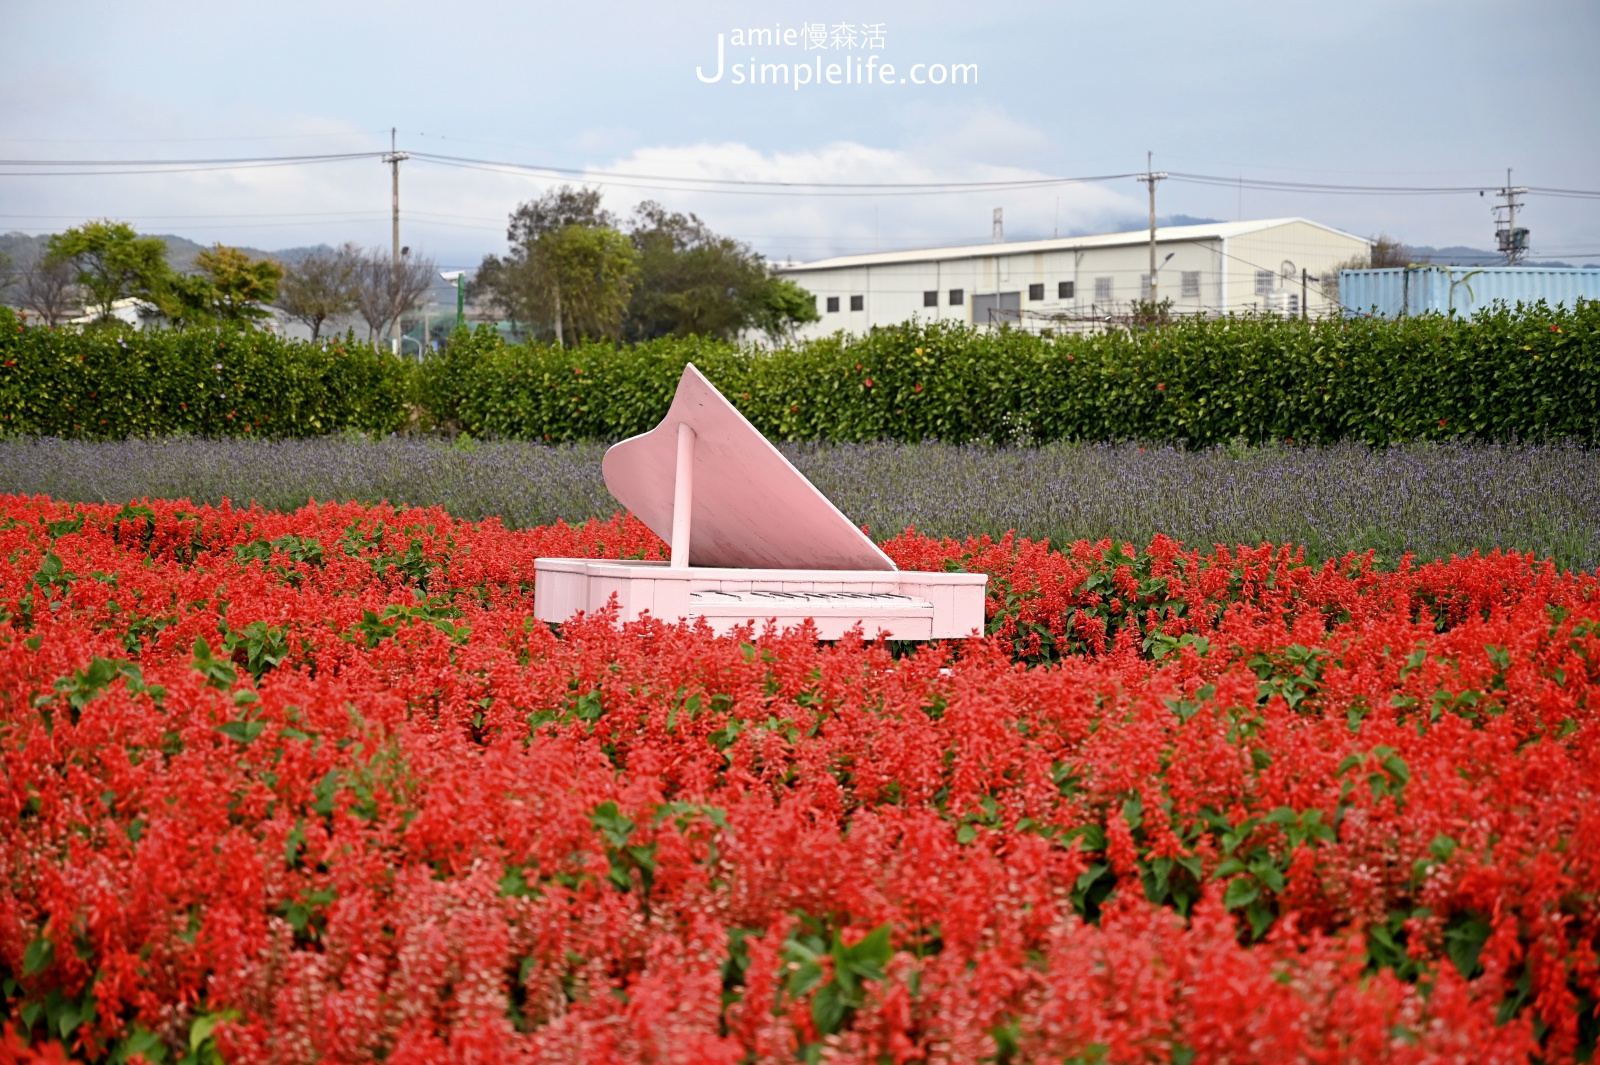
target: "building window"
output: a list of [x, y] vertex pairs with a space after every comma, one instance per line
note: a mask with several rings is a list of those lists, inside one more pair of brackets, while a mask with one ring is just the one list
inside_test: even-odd
[[1182, 271], [1181, 276], [1181, 298], [1200, 298], [1200, 271]]
[[860, 311], [864, 310], [864, 296], [858, 295], [852, 295], [850, 298], [850, 311]]
[[938, 307], [937, 290], [926, 290], [923, 294], [923, 307]]
[[1042, 301], [1044, 298], [1044, 283], [1030, 284], [1028, 288], [1028, 297], [1030, 301]]
[[949, 305], [954, 306], [964, 305], [964, 290], [960, 288], [954, 288], [949, 290], [948, 299]]
[[1271, 294], [1274, 290], [1275, 274], [1272, 270], [1256, 270], [1255, 275], [1255, 294], [1259, 296]]
[[826, 304], [826, 310], [830, 313], [834, 313], [840, 311], [840, 298], [836, 296], [827, 297]]
[[1114, 278], [1109, 276], [1103, 276], [1094, 278], [1094, 296], [1095, 302], [1104, 304], [1113, 302]]
[[1058, 299], [1067, 300], [1074, 298], [1075, 285], [1074, 281], [1060, 281], [1058, 284]]

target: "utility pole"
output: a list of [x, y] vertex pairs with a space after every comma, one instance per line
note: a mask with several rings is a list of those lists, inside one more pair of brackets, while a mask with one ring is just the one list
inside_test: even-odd
[[[1527, 253], [1528, 229], [1516, 227], [1516, 212], [1523, 205], [1516, 197], [1529, 191], [1526, 187], [1512, 186], [1511, 181], [1512, 170], [1508, 166], [1506, 186], [1496, 191], [1496, 195], [1506, 201], [1492, 209], [1496, 217], [1496, 235], [1498, 248], [1506, 258], [1507, 266], [1516, 266]], [[1505, 212], [1504, 218], [1500, 213]]]
[[[391, 151], [382, 157], [382, 161], [390, 165], [392, 170], [392, 268], [391, 289], [397, 285], [401, 259], [400, 230], [399, 163], [410, 158], [409, 153], [401, 153], [396, 150], [396, 129], [391, 127]], [[399, 314], [397, 313], [391, 324], [391, 345], [394, 352], [398, 355], [399, 341], [398, 336]]]
[[1153, 172], [1153, 152], [1147, 152], [1147, 172], [1135, 179], [1148, 185], [1149, 197], [1149, 301], [1152, 305], [1157, 302], [1156, 222], [1156, 184], [1167, 177], [1166, 172]]

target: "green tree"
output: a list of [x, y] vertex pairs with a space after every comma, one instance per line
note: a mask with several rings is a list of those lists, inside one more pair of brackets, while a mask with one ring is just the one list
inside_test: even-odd
[[157, 298], [171, 284], [174, 276], [166, 260], [166, 246], [158, 237], [142, 237], [127, 223], [100, 220], [86, 223], [51, 237], [47, 244], [49, 259], [71, 263], [77, 270], [77, 281], [87, 292], [99, 318], [109, 318], [115, 301], [127, 297], [141, 297], [160, 304]]
[[792, 339], [794, 326], [820, 320], [815, 296], [791, 280], [774, 276], [767, 279], [752, 301], [751, 325], [761, 330], [775, 343]]
[[210, 279], [202, 274], [181, 275], [169, 274], [158, 286], [141, 294], [153, 304], [158, 314], [174, 327], [179, 328], [213, 323], [216, 319], [217, 292]]
[[269, 313], [260, 305], [274, 301], [285, 271], [282, 266], [270, 260], [255, 260], [238, 248], [218, 244], [198, 254], [196, 262], [212, 287], [212, 313], [220, 320], [232, 322], [242, 322], [266, 317]]
[[624, 313], [638, 276], [637, 251], [626, 236], [614, 228], [571, 225], [542, 236], [535, 242], [530, 259], [536, 299], [555, 326], [558, 344], [567, 338], [596, 337], [620, 338]]
[[641, 340], [668, 335], [684, 336], [696, 334], [732, 339], [751, 328], [759, 328], [775, 338], [784, 336], [796, 321], [815, 320], [811, 297], [791, 284], [775, 278], [765, 260], [745, 243], [715, 233], [695, 215], [668, 211], [659, 204], [649, 200], [636, 208], [630, 224], [630, 235], [640, 254], [641, 277], [628, 309], [626, 331], [630, 340]]
[[501, 314], [539, 335], [552, 337], [559, 343], [585, 336], [620, 338], [624, 313], [639, 275], [638, 254], [632, 242], [614, 227], [615, 217], [602, 208], [599, 191], [563, 186], [521, 206], [512, 214], [507, 235], [511, 246], [506, 256], [485, 256], [474, 282]]

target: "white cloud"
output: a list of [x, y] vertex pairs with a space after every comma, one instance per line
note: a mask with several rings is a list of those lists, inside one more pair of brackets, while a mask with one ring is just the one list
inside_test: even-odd
[[[808, 260], [841, 253], [987, 241], [993, 207], [1003, 207], [1010, 239], [1095, 230], [1138, 210], [1133, 188], [1100, 184], [911, 195], [726, 185], [719, 192], [659, 178], [836, 184], [1030, 181], [1051, 176], [1039, 169], [965, 161], [942, 139], [935, 147], [883, 148], [843, 140], [813, 149], [767, 152], [739, 142], [646, 147], [588, 169], [588, 183], [602, 186], [608, 207], [625, 217], [640, 200], [655, 199], [671, 209], [696, 213], [716, 231], [746, 241], [772, 259]], [[391, 235], [389, 169], [374, 158], [340, 163], [155, 175], [27, 179], [12, 191], [0, 228], [49, 233], [94, 216], [126, 219], [145, 232], [175, 233], [202, 242], [222, 241], [270, 250], [323, 242], [387, 245]], [[507, 216], [518, 204], [564, 182], [558, 177], [445, 167], [419, 159], [401, 165], [402, 241], [452, 266], [472, 266], [484, 252], [502, 249]], [[323, 123], [295, 123], [293, 134], [308, 139], [261, 142], [245, 151], [311, 151], [331, 137], [362, 141], [362, 132]], [[238, 154], [240, 149], [207, 144], [204, 154]], [[954, 126], [956, 140], [965, 137], [971, 121]], [[519, 154], [503, 147], [489, 154]]]
[[[688, 190], [649, 177], [840, 184], [1034, 181], [1052, 176], [1041, 170], [976, 162], [956, 155], [950, 141], [960, 142], [969, 127], [963, 123], [952, 138], [938, 138], [939, 149], [893, 149], [840, 141], [811, 150], [763, 152], [739, 142], [641, 148], [589, 173], [603, 186], [612, 209], [650, 197], [673, 209], [696, 212], [715, 229], [748, 241], [773, 259], [812, 259], [840, 253], [987, 241], [993, 207], [1004, 207], [1008, 235], [1014, 238], [1093, 229], [1138, 209], [1135, 196], [1118, 186], [1093, 184], [911, 195], [823, 189], [778, 191], [745, 185], [735, 192]], [[601, 173], [628, 175], [629, 186]], [[1014, 123], [1010, 136], [1026, 128]]]

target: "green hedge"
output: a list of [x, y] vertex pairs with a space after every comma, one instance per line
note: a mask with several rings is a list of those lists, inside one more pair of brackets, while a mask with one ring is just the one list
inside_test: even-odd
[[317, 346], [246, 331], [49, 331], [0, 317], [0, 433], [87, 437], [168, 434], [305, 436], [348, 429], [391, 432], [405, 424], [412, 401], [441, 422], [481, 435], [555, 441], [620, 438], [650, 429], [662, 417], [684, 364], [693, 360], [765, 434], [778, 439], [849, 441], [1127, 439], [1170, 440], [1200, 446], [1235, 440], [1366, 441], [1456, 437], [1600, 439], [1600, 302], [1553, 311], [1544, 305], [1493, 310], [1468, 321], [1436, 316], [1303, 322], [1266, 317], [1184, 321], [1161, 329], [1056, 339], [1011, 330], [979, 331], [944, 325], [909, 325], [767, 351], [698, 338], [657, 340], [629, 347], [592, 343], [565, 348], [505, 344], [488, 328], [462, 335], [420, 367], [350, 340]]
[[626, 348], [595, 344], [566, 348], [500, 345], [485, 331], [422, 370], [422, 395], [429, 410], [475, 434], [558, 441], [619, 438], [652, 428], [664, 411], [684, 362], [693, 360], [761, 430], [773, 438], [846, 441], [1129, 439], [1172, 440], [1199, 446], [1229, 441], [1358, 439], [1374, 444], [1465, 435], [1492, 439], [1568, 437], [1594, 442], [1600, 435], [1600, 302], [1558, 312], [1541, 305], [1487, 312], [1470, 321], [1434, 316], [1391, 321], [1363, 318], [1309, 323], [1265, 317], [1181, 322], [1164, 329], [1051, 339], [1018, 331], [978, 331], [942, 325], [907, 325], [762, 353], [704, 340], [663, 340]]
[[213, 436], [300, 437], [353, 429], [391, 433], [408, 423], [412, 371], [407, 363], [348, 337], [319, 345], [282, 339], [264, 331], [236, 328], [140, 331], [110, 326], [80, 331], [24, 325], [9, 311], [0, 308], [0, 434], [81, 438], [117, 438], [185, 433]]

